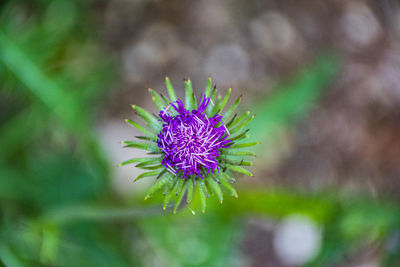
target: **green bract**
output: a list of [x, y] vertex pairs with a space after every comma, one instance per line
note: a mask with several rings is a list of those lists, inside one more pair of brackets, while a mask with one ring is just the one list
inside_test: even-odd
[[[143, 133], [143, 136], [137, 136], [138, 141], [124, 141], [125, 147], [132, 147], [146, 150], [154, 157], [138, 158], [132, 158], [120, 164], [122, 165], [133, 164], [137, 167], [146, 171], [136, 177], [135, 181], [147, 177], [156, 177], [155, 183], [150, 189], [145, 199], [160, 191], [164, 196], [164, 210], [171, 201], [175, 200], [174, 214], [186, 195], [186, 203], [190, 204], [196, 191], [199, 193], [202, 212], [206, 211], [206, 199], [211, 195], [215, 195], [222, 204], [224, 191], [237, 198], [238, 194], [231, 184], [235, 182], [235, 175], [239, 174], [252, 175], [245, 167], [254, 165], [247, 159], [256, 155], [247, 149], [259, 143], [245, 141], [249, 138], [247, 126], [254, 117], [249, 111], [239, 115], [236, 111], [242, 97], [237, 98], [231, 106], [226, 107], [231, 93], [231, 88], [224, 97], [217, 95], [216, 87], [211, 88], [211, 78], [209, 78], [207, 86], [199, 104], [194, 94], [191, 81], [185, 80], [185, 97], [184, 101], [178, 99], [168, 77], [166, 82], [169, 98], [150, 89], [149, 91], [155, 104], [160, 111], [158, 115], [151, 114], [144, 109], [132, 104], [132, 107], [139, 117], [143, 119], [146, 127], [128, 119], [126, 121]], [[188, 149], [185, 144], [181, 146], [179, 142], [173, 142], [179, 150], [166, 151], [165, 141], [177, 135], [182, 140], [190, 140], [187, 142], [197, 142]], [[176, 155], [180, 153], [185, 153], [185, 157]], [[175, 132], [170, 132], [170, 127], [175, 128]], [[187, 119], [191, 124], [185, 125]], [[197, 153], [197, 149], [204, 150]], [[217, 143], [222, 145], [216, 147]]]

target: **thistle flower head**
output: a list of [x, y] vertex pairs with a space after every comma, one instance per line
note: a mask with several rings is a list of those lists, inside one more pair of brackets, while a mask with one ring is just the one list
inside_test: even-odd
[[185, 80], [185, 97], [184, 101], [176, 97], [175, 92], [168, 78], [166, 78], [166, 84], [169, 94], [169, 98], [150, 89], [153, 100], [160, 111], [158, 115], [154, 115], [135, 105], [131, 106], [145, 122], [147, 127], [142, 126], [136, 122], [129, 120], [125, 120], [142, 132], [145, 136], [136, 136], [140, 141], [124, 141], [125, 147], [132, 147], [146, 150], [156, 157], [132, 158], [120, 164], [123, 165], [135, 163], [137, 167], [147, 171], [138, 176], [134, 181], [147, 177], [157, 176], [156, 181], [146, 196], [146, 199], [158, 191], [162, 191], [164, 195], [164, 210], [171, 199], [176, 198], [174, 210], [175, 213], [185, 195], [187, 204], [190, 204], [194, 194], [198, 192], [200, 199], [202, 212], [206, 207], [206, 198], [215, 194], [222, 204], [223, 198], [223, 188], [237, 198], [236, 190], [230, 184], [235, 181], [235, 172], [252, 176], [250, 172], [241, 166], [252, 166], [251, 162], [244, 159], [249, 156], [256, 156], [253, 152], [240, 150], [258, 144], [257, 142], [243, 142], [247, 138], [249, 129], [244, 129], [254, 117], [247, 112], [239, 116], [235, 111], [242, 97], [239, 97], [223, 114], [222, 112], [227, 104], [231, 92], [230, 88], [225, 97], [216, 96], [216, 86], [211, 91], [211, 79], [209, 79], [205, 93], [201, 93], [200, 102], [196, 101], [190, 80]]
[[[198, 175], [204, 180], [202, 173], [212, 174], [215, 170], [219, 170], [219, 163], [217, 159], [221, 153], [220, 149], [228, 147], [231, 140], [227, 140], [229, 132], [225, 125], [221, 120], [223, 116], [217, 114], [210, 118], [204, 112], [211, 99], [202, 94], [199, 106], [197, 109], [191, 111], [186, 109], [180, 99], [168, 105], [168, 107], [162, 110], [159, 115], [163, 123], [162, 131], [158, 135], [157, 144], [165, 154], [162, 165], [175, 176], [180, 170], [183, 174], [182, 178], [186, 178], [190, 175]], [[168, 111], [170, 106], [179, 114], [175, 116]]]

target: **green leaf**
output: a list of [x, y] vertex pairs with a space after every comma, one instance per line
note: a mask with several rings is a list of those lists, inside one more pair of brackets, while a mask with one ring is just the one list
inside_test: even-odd
[[205, 186], [204, 182], [199, 183], [200, 186], [198, 187], [199, 189], [200, 199], [201, 205], [201, 209], [204, 214], [206, 210], [206, 197], [207, 199], [205, 192]]
[[174, 89], [168, 77], [165, 78], [166, 85], [171, 101], [171, 102], [175, 102], [177, 99]]
[[226, 167], [231, 170], [236, 172], [244, 174], [249, 176], [253, 176], [253, 174], [249, 171], [239, 166], [229, 165], [231, 164], [226, 164]]
[[223, 116], [223, 119], [222, 119], [224, 122], [231, 116], [238, 106], [241, 100], [242, 95], [241, 97], [240, 95], [240, 97], [238, 97], [236, 101], [233, 104], [225, 113]]
[[227, 93], [222, 101], [219, 105], [219, 109], [218, 107], [220, 114], [222, 111], [225, 107], [229, 99], [232, 89], [230, 88], [229, 88]]
[[165, 184], [171, 180], [173, 180], [173, 175], [169, 173], [169, 175], [164, 176], [159, 179], [149, 190], [147, 194], [144, 199], [146, 200], [146, 199], [150, 198], [152, 194], [161, 189]]
[[171, 173], [167, 171], [167, 173], [171, 175], [172, 179], [169, 180], [165, 185], [163, 191], [163, 195], [165, 195], [169, 193], [172, 188], [175, 184], [175, 183], [177, 180], [175, 176]]
[[141, 167], [151, 165], [158, 163], [162, 163], [161, 162], [163, 158], [164, 157], [156, 157], [154, 158], [147, 158], [147, 160], [145, 161], [141, 161], [140, 164], [136, 165], [136, 167]]
[[239, 134], [235, 136], [231, 137], [230, 138], [229, 140], [235, 141], [243, 139], [247, 137], [247, 135], [248, 137], [247, 132], [250, 130], [248, 129]]
[[152, 151], [156, 151], [154, 152], [160, 151], [160, 149], [156, 144], [152, 143], [148, 143], [133, 141], [123, 141], [121, 142], [126, 145], [123, 147], [131, 147], [138, 148], [143, 150]]
[[148, 153], [146, 154], [153, 155], [159, 155], [163, 152], [162, 151], [161, 149], [153, 151], [148, 151]]
[[217, 100], [216, 102], [215, 95], [216, 89], [215, 86], [212, 92], [212, 96], [209, 98], [211, 98], [210, 102], [207, 107], [205, 111], [206, 115], [209, 117], [211, 117], [212, 114], [217, 111], [218, 105]]
[[33, 62], [28, 55], [24, 53], [20, 47], [7, 36], [2, 30], [0, 33], [0, 59], [4, 66], [6, 67], [16, 75], [20, 81], [24, 85], [58, 116], [64, 120], [69, 126], [76, 127], [85, 127], [81, 124], [86, 122], [86, 114], [79, 113], [81, 109], [78, 102], [70, 93], [59, 86], [54, 80], [49, 77], [40, 69], [38, 65]]
[[150, 164], [158, 163], [162, 161], [162, 157], [158, 157], [152, 158], [147, 157], [145, 158], [133, 158], [123, 162], [118, 166], [122, 166], [134, 163], [150, 162]]
[[192, 200], [195, 187], [194, 189], [194, 183], [193, 178], [189, 178], [191, 179], [186, 183], [187, 185], [187, 193], [188, 191], [187, 197], [187, 201], [186, 199], [187, 204], [190, 204]]
[[210, 117], [211, 117], [219, 113], [220, 113], [221, 109], [220, 111], [220, 107], [221, 99], [222, 99], [220, 95], [216, 98], [218, 99], [214, 102], [214, 105], [211, 111], [208, 115]]
[[164, 168], [156, 178], [158, 180], [159, 179], [165, 174], [170, 173], [165, 169]]
[[216, 98], [215, 100], [217, 88], [216, 87], [215, 85], [211, 93], [211, 97], [210, 97], [215, 103]]
[[243, 120], [248, 116], [250, 115], [250, 111], [245, 112], [242, 116], [238, 117], [235, 118], [235, 117], [225, 126], [229, 129], [233, 128], [234, 126]]
[[238, 161], [236, 160], [232, 160], [225, 157], [226, 158], [222, 158], [221, 160], [231, 165], [240, 166], [252, 166], [253, 164], [254, 163], [242, 160]]
[[156, 135], [152, 132], [148, 130], [142, 126], [135, 122], [129, 119], [126, 119], [125, 121], [130, 124], [136, 128], [144, 134], [150, 137], [151, 138], [156, 139]]
[[175, 195], [178, 195], [184, 184], [185, 183], [185, 179], [179, 179], [177, 183], [177, 187], [175, 189]]
[[224, 149], [221, 153], [221, 155], [238, 156], [256, 156], [255, 153], [248, 151], [235, 151], [235, 150], [233, 151], [229, 149]]
[[[82, 100], [84, 100], [81, 95], [85, 95], [88, 91], [87, 87], [79, 83], [78, 87], [83, 90], [65, 90], [76, 85], [66, 85], [62, 89], [61, 83], [54, 77], [47, 74], [56, 72], [59, 75], [58, 69], [65, 71], [64, 63], [52, 71], [48, 71], [51, 64], [47, 57], [45, 67], [47, 71], [41, 69], [41, 65], [31, 59], [37, 54], [28, 54], [29, 49], [24, 49], [19, 42], [15, 42], [7, 36], [6, 31], [7, 26], [4, 24], [0, 33], [0, 57], [2, 74], [9, 71], [18, 82], [14, 91], [21, 91], [30, 92], [22, 98], [24, 98], [31, 94], [35, 96], [31, 99], [34, 101], [33, 106], [40, 106], [41, 110], [45, 106], [47, 110], [47, 116], [55, 115], [59, 118], [61, 123], [74, 133], [78, 138], [79, 144], [84, 150], [88, 152], [88, 159], [94, 163], [96, 170], [101, 177], [106, 177], [108, 172], [108, 163], [96, 137], [89, 121], [88, 111], [86, 107], [91, 105], [84, 106]], [[29, 27], [30, 23], [24, 30], [12, 38], [18, 39], [24, 36]], [[37, 46], [41, 41], [50, 39], [38, 37]], [[10, 28], [8, 32], [11, 33], [15, 31]], [[65, 62], [65, 60], [59, 59], [59, 63]], [[37, 20], [33, 18], [32, 23]], [[95, 91], [98, 92], [97, 86]], [[23, 101], [24, 105], [28, 104]], [[29, 45], [25, 48], [33, 46]], [[81, 78], [85, 77], [85, 73]]]
[[234, 128], [230, 130], [230, 133], [233, 134], [239, 131], [247, 125], [254, 119], [255, 115], [252, 115], [252, 116], [240, 124], [238, 125]]
[[180, 192], [176, 200], [174, 208], [173, 213], [176, 214], [177, 209], [182, 201], [184, 195], [186, 191], [186, 182], [183, 187], [180, 190]]
[[229, 122], [225, 123], [225, 125], [228, 129], [230, 127], [235, 120], [237, 116], [237, 114], [235, 114], [230, 120]]
[[160, 93], [160, 96], [163, 102], [165, 107], [167, 107], [170, 103], [170, 101], [167, 97]]
[[211, 93], [211, 89], [212, 83], [211, 75], [208, 79], [208, 82], [206, 87], [205, 92], [206, 97], [210, 97]]
[[59, 230], [56, 225], [52, 224], [47, 224], [42, 231], [42, 242], [40, 254], [42, 261], [50, 263], [52, 262], [54, 263], [58, 253], [58, 251], [60, 248], [60, 241]]
[[178, 115], [178, 113], [174, 108], [170, 107], [170, 102], [164, 95], [160, 94], [162, 99], [164, 103], [164, 106], [168, 109], [168, 113], [169, 112], [174, 116]]
[[192, 110], [197, 108], [197, 105], [193, 91], [192, 84], [191, 80], [189, 79], [184, 81], [185, 87], [185, 108], [188, 110]]
[[161, 165], [147, 166], [141, 164], [145, 164], [143, 163], [136, 165], [135, 167], [145, 170], [156, 170], [165, 168], [164, 166], [160, 164]]
[[223, 194], [219, 185], [213, 178], [214, 177], [210, 177], [210, 179], [207, 179], [208, 183], [209, 183], [212, 190], [216, 195], [218, 198], [220, 203], [222, 204], [223, 202]]
[[152, 89], [150, 88], [148, 89], [151, 95], [152, 95], [152, 99], [156, 105], [159, 110], [161, 110], [166, 106], [163, 103], [161, 98], [159, 94]]
[[132, 105], [132, 107], [143, 120], [146, 121], [148, 127], [157, 132], [159, 132], [161, 129], [161, 124], [154, 116], [144, 109], [135, 105]]
[[231, 194], [237, 198], [238, 198], [238, 195], [236, 191], [233, 187], [233, 186], [230, 185], [228, 181], [232, 180], [224, 173], [220, 176], [219, 182], [220, 181], [223, 186], [230, 192], [231, 192]]
[[210, 194], [206, 184], [205, 183], [203, 179], [202, 181], [198, 183], [202, 186], [203, 186], [203, 190], [207, 198], [208, 198]]
[[21, 267], [26, 266], [20, 258], [7, 246], [5, 242], [1, 242], [3, 243], [0, 243], [0, 258], [1, 260], [0, 263], [6, 264], [3, 266]]
[[234, 144], [229, 147], [231, 148], [241, 148], [254, 146], [261, 143], [257, 142], [250, 142], [248, 143], [234, 143]]
[[172, 190], [169, 191], [165, 196], [163, 204], [163, 210], [165, 210], [172, 197], [175, 196], [175, 192], [177, 187], [178, 187], [179, 183], [178, 183], [177, 179], [175, 179], [174, 184]]
[[153, 171], [145, 172], [139, 175], [134, 181], [135, 182], [143, 178], [148, 177], [155, 176], [159, 174], [160, 172], [160, 170], [157, 170]]
[[156, 138], [152, 138], [145, 136], [135, 136], [136, 138], [141, 140], [148, 141], [156, 142], [157, 139]]

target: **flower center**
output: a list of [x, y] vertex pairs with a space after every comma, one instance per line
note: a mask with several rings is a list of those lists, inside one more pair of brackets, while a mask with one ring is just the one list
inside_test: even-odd
[[[181, 100], [175, 102], [170, 104], [179, 114], [173, 117], [166, 109], [160, 112], [159, 116], [164, 123], [163, 128], [158, 136], [157, 145], [161, 148], [165, 155], [162, 163], [169, 171], [175, 175], [181, 170], [183, 174], [182, 178], [186, 178], [189, 175], [197, 174], [203, 178], [201, 174], [201, 169], [209, 173], [219, 168], [217, 158], [220, 154], [220, 149], [229, 146], [228, 133], [225, 125], [221, 122], [222, 116], [218, 115], [208, 118], [204, 111], [210, 100], [202, 95], [202, 101], [197, 110], [189, 111], [185, 109]], [[221, 126], [217, 126], [220, 122]]]

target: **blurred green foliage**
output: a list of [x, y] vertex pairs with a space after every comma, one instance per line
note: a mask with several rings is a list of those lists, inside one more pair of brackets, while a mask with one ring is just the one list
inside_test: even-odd
[[[338, 57], [331, 52], [321, 55], [311, 68], [305, 68], [290, 81], [281, 84], [268, 96], [256, 101], [255, 108], [257, 112], [257, 116], [252, 123], [251, 128], [253, 137], [257, 140], [264, 140], [270, 142], [258, 147], [260, 153], [267, 152], [264, 148], [273, 144], [276, 139], [279, 132], [286, 129], [291, 126], [293, 122], [304, 117], [316, 104], [318, 98], [334, 79], [339, 67]], [[270, 149], [271, 153], [273, 153], [273, 149]]]
[[[110, 188], [110, 163], [100, 145], [95, 131], [94, 122], [106, 89], [115, 76], [112, 59], [100, 45], [89, 14], [90, 2], [77, 0], [31, 1], [16, 0], [0, 3], [0, 261], [7, 266], [222, 266], [241, 265], [238, 245], [243, 234], [245, 217], [254, 216], [277, 220], [294, 213], [307, 214], [324, 228], [324, 237], [320, 253], [310, 266], [334, 266], [366, 244], [381, 243], [382, 265], [393, 266], [400, 264], [399, 241], [400, 212], [397, 203], [356, 196], [348, 197], [339, 195], [335, 192], [294, 192], [283, 189], [238, 188], [239, 198], [226, 199], [223, 207], [213, 195], [208, 214], [202, 215], [198, 211], [194, 217], [191, 210], [183, 209], [175, 216], [162, 212], [158, 199], [145, 202], [135, 197], [127, 200], [114, 195]], [[332, 80], [340, 66], [335, 55], [323, 55], [311, 66], [304, 69], [290, 82], [276, 88], [275, 93], [256, 103], [257, 116], [251, 131], [254, 138], [265, 140], [259, 148], [261, 153], [275, 153], [269, 145], [274, 144], [278, 132], [291, 127], [295, 121], [306, 115]], [[200, 207], [198, 196], [193, 200]]]

